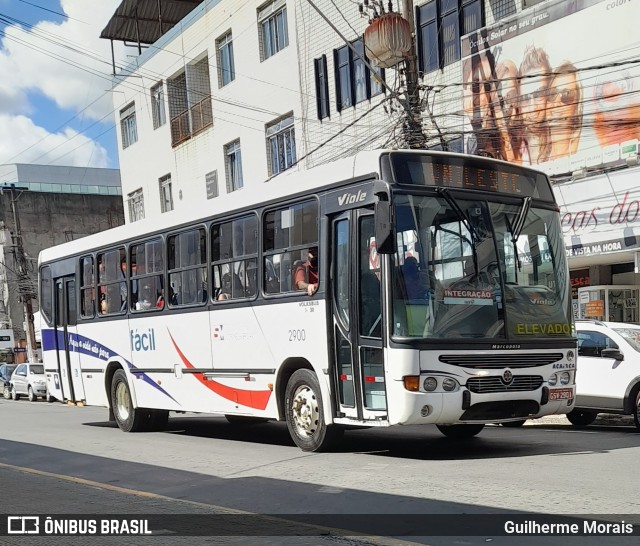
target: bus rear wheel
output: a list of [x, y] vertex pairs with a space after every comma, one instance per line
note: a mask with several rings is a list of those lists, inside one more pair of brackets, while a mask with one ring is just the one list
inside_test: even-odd
[[117, 370], [114, 374], [111, 385], [111, 404], [116, 422], [119, 428], [125, 432], [136, 432], [152, 430], [157, 430], [164, 427], [168, 416], [168, 412], [161, 410], [152, 410], [144, 408], [134, 408], [130, 390], [125, 372], [122, 370]]
[[330, 449], [336, 444], [343, 434], [343, 429], [335, 425], [326, 425], [320, 388], [316, 375], [308, 369], [300, 369], [293, 373], [288, 382], [285, 393], [285, 409], [287, 426], [291, 436], [298, 447], [304, 451], [326, 451]]
[[449, 438], [460, 439], [464, 439], [473, 437], [480, 433], [484, 429], [484, 424], [458, 424], [454, 425], [436, 425], [442, 434]]

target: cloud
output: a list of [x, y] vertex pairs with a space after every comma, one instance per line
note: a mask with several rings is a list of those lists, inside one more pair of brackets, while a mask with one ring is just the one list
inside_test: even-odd
[[85, 167], [109, 167], [109, 163], [106, 149], [97, 142], [69, 128], [57, 133], [51, 133], [38, 126], [28, 117], [21, 115], [0, 115], [0, 148], [3, 162], [48, 164]]
[[[105, 166], [105, 149], [82, 135], [76, 137], [69, 145], [46, 153], [63, 139], [77, 134], [69, 127], [51, 134], [41, 126], [44, 113], [36, 110], [28, 97], [40, 94], [46, 96], [60, 108], [70, 113], [68, 118], [77, 115], [74, 126], [89, 125], [87, 121], [104, 119], [104, 123], [113, 124], [111, 88], [111, 43], [98, 37], [121, 0], [88, 1], [84, 0], [61, 0], [61, 7], [68, 17], [64, 22], [41, 21], [29, 29], [14, 24], [4, 29], [5, 36], [0, 43], [0, 74], [11, 75], [0, 79], [0, 115], [7, 124], [20, 133], [12, 136], [5, 125], [0, 136], [0, 162], [16, 161], [12, 157], [21, 151], [18, 142], [35, 147], [21, 155], [20, 162], [32, 156], [32, 149], [39, 149], [50, 161], [36, 160], [40, 163], [54, 162], [58, 164], [78, 165], [83, 161], [91, 161], [90, 166]], [[77, 149], [58, 160], [62, 150]], [[118, 46], [116, 53], [123, 58], [121, 44], [113, 44]], [[46, 11], [37, 12], [43, 19], [49, 17]], [[35, 146], [36, 139], [48, 137]], [[76, 147], [84, 141], [86, 146]]]

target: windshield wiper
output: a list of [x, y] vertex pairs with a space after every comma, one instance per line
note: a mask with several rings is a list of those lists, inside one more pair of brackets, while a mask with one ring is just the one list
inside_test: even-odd
[[529, 196], [523, 198], [523, 204], [516, 217], [515, 221], [513, 225], [512, 238], [512, 243], [515, 245], [521, 233], [525, 223], [531, 204], [532, 198]]
[[517, 246], [517, 242], [522, 232], [531, 204], [531, 197], [524, 197], [522, 206], [516, 216], [514, 224], [511, 223], [507, 215], [505, 213], [505, 222], [509, 231], [511, 234], [511, 242], [513, 246], [514, 254], [518, 271], [521, 271], [522, 265], [518, 252]]
[[448, 188], [438, 188], [438, 192], [444, 197], [447, 202], [457, 215], [469, 232], [471, 236], [474, 243], [479, 241], [479, 238], [475, 229], [471, 222], [471, 221], [467, 214], [462, 210], [457, 201], [450, 193]]

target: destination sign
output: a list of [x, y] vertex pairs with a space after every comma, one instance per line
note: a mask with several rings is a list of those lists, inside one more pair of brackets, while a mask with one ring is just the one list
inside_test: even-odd
[[407, 152], [391, 152], [389, 156], [394, 182], [402, 184], [486, 191], [522, 197], [529, 197], [554, 202], [553, 193], [548, 179], [545, 174], [519, 166], [472, 156], [463, 156], [443, 154], [419, 154]]

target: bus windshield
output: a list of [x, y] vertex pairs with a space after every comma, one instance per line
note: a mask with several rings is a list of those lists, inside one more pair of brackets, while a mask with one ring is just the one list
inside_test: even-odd
[[526, 198], [518, 205], [480, 199], [456, 199], [447, 189], [439, 192], [439, 197], [403, 195], [396, 196], [395, 209], [397, 250], [392, 263], [392, 332], [395, 337], [428, 338], [472, 338], [522, 341], [528, 339], [573, 337], [572, 314], [562, 234], [557, 212], [537, 207]]

